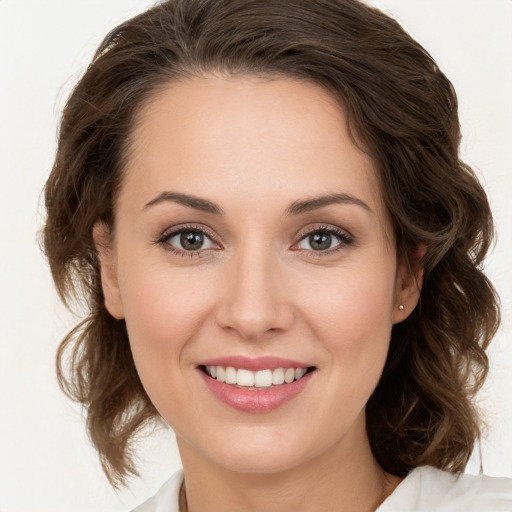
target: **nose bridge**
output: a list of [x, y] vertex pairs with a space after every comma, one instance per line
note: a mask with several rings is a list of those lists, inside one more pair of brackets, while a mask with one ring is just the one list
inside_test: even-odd
[[218, 319], [220, 325], [237, 331], [242, 338], [256, 340], [267, 332], [287, 329], [293, 319], [293, 315], [282, 286], [284, 277], [280, 267], [280, 262], [275, 250], [269, 245], [256, 240], [247, 240], [234, 254], [230, 261], [225, 291], [219, 310]]

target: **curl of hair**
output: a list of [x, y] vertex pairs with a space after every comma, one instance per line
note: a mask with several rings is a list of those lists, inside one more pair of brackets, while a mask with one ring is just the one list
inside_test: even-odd
[[[419, 306], [405, 321], [394, 326], [384, 373], [367, 406], [367, 427], [373, 452], [385, 471], [401, 476], [423, 463], [456, 472], [463, 470], [480, 435], [480, 421], [473, 401], [488, 372], [486, 349], [499, 324], [498, 298], [480, 266], [493, 239], [493, 223], [486, 195], [470, 168], [458, 159], [460, 135], [455, 91], [430, 55], [393, 20], [377, 10], [353, 0], [168, 0], [117, 27], [106, 37], [70, 97], [62, 115], [56, 159], [45, 189], [47, 218], [42, 241], [58, 291], [66, 303], [72, 296], [84, 300], [90, 314], [63, 341], [58, 352], [58, 376], [63, 391], [86, 408], [88, 431], [112, 485], [125, 484], [127, 475], [137, 474], [131, 447], [136, 432], [158, 415], [139, 380], [130, 351], [125, 323], [111, 317], [105, 309], [98, 258], [92, 235], [93, 225], [101, 220], [114, 228], [115, 199], [121, 182], [136, 116], [142, 105], [170, 82], [208, 74], [285, 76], [316, 83], [326, 88], [343, 106], [353, 138], [374, 160], [384, 198], [395, 229], [399, 257], [409, 258], [412, 267], [425, 269]], [[426, 250], [423, 259], [414, 260], [419, 246]]]

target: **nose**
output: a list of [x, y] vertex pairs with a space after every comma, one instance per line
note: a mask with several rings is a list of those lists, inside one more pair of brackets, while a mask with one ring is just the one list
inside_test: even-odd
[[221, 328], [234, 332], [244, 340], [255, 341], [266, 338], [289, 329], [294, 321], [294, 315], [291, 298], [287, 292], [286, 278], [279, 263], [279, 258], [269, 250], [252, 250], [248, 247], [244, 251], [235, 256], [227, 265], [229, 269], [226, 273], [226, 278], [223, 283], [216, 314], [216, 321]]

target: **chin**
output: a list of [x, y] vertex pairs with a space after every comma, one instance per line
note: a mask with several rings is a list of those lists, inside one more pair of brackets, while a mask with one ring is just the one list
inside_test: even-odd
[[268, 474], [276, 474], [288, 471], [301, 465], [304, 461], [302, 457], [297, 453], [293, 454], [281, 451], [273, 450], [273, 454], [264, 454], [255, 451], [252, 453], [234, 454], [215, 461], [220, 466], [229, 471], [237, 473]]
[[309, 435], [300, 435], [300, 431], [295, 430], [295, 436], [289, 435], [289, 429], [284, 429], [288, 434], [284, 436], [282, 430], [276, 431], [267, 431], [264, 428], [263, 432], [247, 432], [238, 436], [230, 435], [223, 439], [217, 438], [215, 449], [210, 445], [206, 449], [204, 454], [215, 465], [236, 473], [271, 474], [284, 472], [299, 467], [319, 455], [325, 448], [318, 439], [314, 439]]

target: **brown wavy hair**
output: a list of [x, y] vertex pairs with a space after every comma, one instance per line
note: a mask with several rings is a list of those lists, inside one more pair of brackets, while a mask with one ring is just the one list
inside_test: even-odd
[[382, 192], [395, 229], [398, 257], [411, 256], [420, 245], [427, 251], [419, 263], [425, 272], [419, 305], [407, 319], [393, 327], [389, 354], [381, 380], [367, 404], [367, 426], [374, 455], [385, 470], [400, 477], [416, 466], [427, 464], [456, 473], [463, 470], [480, 435], [480, 421], [473, 401], [488, 372], [486, 349], [499, 324], [498, 297], [480, 267], [493, 239], [493, 223], [486, 195], [471, 169], [458, 158], [460, 132], [455, 91], [432, 57], [390, 17], [355, 0], [168, 0], [120, 25], [108, 34], [64, 107], [55, 162], [45, 188], [46, 220], [42, 241], [58, 291], [68, 306], [73, 298], [85, 302], [88, 313], [85, 319], [65, 337], [58, 350], [57, 369], [61, 389], [87, 409], [87, 428], [111, 484], [125, 484], [128, 474], [137, 474], [132, 448], [135, 435], [158, 415], [143, 388], [133, 362], [124, 321], [114, 319], [105, 309], [97, 254], [92, 237], [93, 225], [100, 220], [113, 227], [115, 202], [129, 150], [134, 118], [146, 100], [174, 80], [210, 74], [284, 76], [320, 84], [342, 103], [353, 138], [374, 160]]

